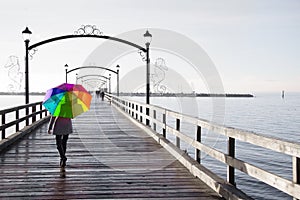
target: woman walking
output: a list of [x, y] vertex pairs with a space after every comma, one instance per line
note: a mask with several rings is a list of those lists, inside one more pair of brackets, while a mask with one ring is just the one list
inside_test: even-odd
[[57, 117], [51, 116], [51, 117], [48, 128], [48, 134], [54, 133], [52, 134], [56, 136], [56, 141], [57, 149], [59, 153], [61, 159], [60, 160], [60, 167], [64, 168], [66, 165], [67, 158], [66, 155], [67, 143], [69, 135], [69, 134], [73, 132], [72, 127], [72, 122], [70, 118]]

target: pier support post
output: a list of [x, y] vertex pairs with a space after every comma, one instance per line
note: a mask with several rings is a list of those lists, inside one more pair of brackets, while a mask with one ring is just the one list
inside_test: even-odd
[[[16, 110], [15, 116], [17, 121], [19, 118], [19, 110]], [[16, 132], [20, 131], [19, 130], [19, 123], [16, 123]]]
[[[36, 106], [35, 104], [32, 108], [32, 113], [34, 114], [36, 111]], [[32, 122], [33, 124], [36, 120], [36, 115], [33, 115], [32, 118]]]
[[[155, 121], [156, 117], [156, 110], [153, 110], [153, 118]], [[153, 120], [153, 129], [156, 133], [156, 124]]]
[[[228, 156], [231, 156], [233, 159], [235, 156], [235, 138], [233, 138], [229, 137], [228, 142]], [[234, 167], [228, 166], [227, 169], [227, 180], [230, 184], [235, 185], [236, 185], [235, 182], [235, 176]]]
[[[180, 131], [180, 119], [176, 118], [176, 130], [179, 131]], [[176, 145], [179, 149], [180, 147], [180, 138], [176, 136]]]
[[140, 106], [140, 121], [142, 124], [143, 120], [142, 114], [143, 112], [143, 108], [144, 107]]
[[[293, 171], [293, 182], [297, 184], [299, 184], [300, 182], [300, 158], [294, 156], [292, 157]], [[293, 200], [297, 200], [297, 198], [293, 198]]]
[[[149, 118], [150, 114], [150, 110], [147, 106], [146, 108], [146, 114]], [[149, 126], [150, 126], [150, 120], [146, 118], [146, 125]]]
[[135, 118], [135, 107], [133, 103], [132, 104], [132, 117]]
[[[5, 120], [6, 122], [5, 118], [5, 114], [2, 114], [1, 117], [2, 125], [3, 125], [6, 123]], [[0, 138], [5, 139], [5, 129], [2, 129], [2, 137]]]
[[[201, 163], [201, 151], [199, 149], [195, 148], [195, 160], [199, 163]], [[196, 134], [196, 138], [195, 136], [196, 141], [201, 143], [201, 127], [199, 126], [197, 126]]]
[[162, 120], [164, 125], [163, 130], [163, 137], [166, 138], [166, 113], [163, 113]]
[[[40, 106], [39, 109], [39, 111], [42, 111], [43, 110], [42, 104], [38, 105]], [[40, 114], [40, 119], [42, 119], [42, 112]]]
[[138, 119], [138, 111], [139, 113], [138, 109], [138, 105], [136, 103], [135, 107], [136, 117], [135, 115], [136, 119], [137, 121]]

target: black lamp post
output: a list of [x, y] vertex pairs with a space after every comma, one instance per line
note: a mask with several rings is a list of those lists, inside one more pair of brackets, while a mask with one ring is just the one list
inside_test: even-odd
[[29, 74], [28, 69], [28, 56], [29, 52], [28, 47], [29, 47], [30, 37], [32, 33], [28, 28], [27, 26], [24, 31], [22, 31], [23, 38], [25, 43], [25, 104], [28, 104], [29, 102], [29, 77], [28, 72]]
[[149, 47], [152, 39], [152, 35], [150, 34], [148, 30], [147, 30], [145, 34], [144, 35], [144, 36], [146, 43], [145, 42], [146, 48], [146, 104], [149, 104], [150, 102], [150, 64], [149, 51]]
[[117, 96], [119, 96], [119, 70], [120, 66], [118, 65], [116, 66], [117, 70]]
[[[146, 48], [146, 104], [150, 104], [150, 64], [149, 51], [149, 47], [152, 39], [152, 35], [148, 32], [148, 29], [144, 35], [144, 36], [146, 43], [145, 42]], [[149, 108], [146, 108], [146, 115], [149, 116], [150, 116]], [[149, 119], [146, 119], [146, 125], [149, 126], [150, 124], [150, 123]]]
[[109, 82], [109, 94], [111, 94], [111, 74], [109, 74], [109, 80], [108, 78]]
[[65, 66], [65, 81], [67, 84], [68, 81], [67, 80], [68, 68], [68, 64], [65, 64], [64, 68]]

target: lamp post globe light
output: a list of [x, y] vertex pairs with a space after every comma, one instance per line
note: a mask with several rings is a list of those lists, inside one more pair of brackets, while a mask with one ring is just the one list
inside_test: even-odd
[[65, 81], [67, 84], [68, 80], [67, 82], [68, 78], [67, 80], [68, 70], [68, 64], [65, 64], [64, 68], [65, 66]]
[[30, 39], [32, 33], [28, 28], [27, 26], [23, 32], [22, 30], [23, 41], [24, 39], [25, 45], [25, 104], [28, 104], [29, 102], [29, 77], [28, 72], [29, 74], [28, 69], [28, 54], [29, 54], [28, 50]]

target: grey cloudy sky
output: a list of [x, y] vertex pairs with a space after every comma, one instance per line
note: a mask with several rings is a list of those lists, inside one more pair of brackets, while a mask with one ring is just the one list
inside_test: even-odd
[[[6, 91], [9, 84], [13, 82], [12, 77], [7, 76], [9, 72], [8, 57], [12, 55], [19, 57], [20, 70], [24, 73], [24, 44], [21, 33], [27, 25], [33, 33], [31, 41], [33, 43], [55, 36], [71, 34], [83, 24], [95, 25], [107, 35], [117, 35], [131, 30], [152, 28], [173, 30], [191, 39], [201, 46], [215, 64], [223, 83], [225, 92], [279, 92], [283, 90], [300, 92], [300, 64], [299, 60], [300, 44], [300, 1], [294, 0], [231, 0], [227, 1], [215, 0], [206, 1], [186, 0], [154, 0], [150, 1], [140, 0], [94, 0], [84, 1], [72, 0], [62, 1], [54, 0], [50, 1], [30, 0], [5, 0], [0, 2], [1, 35], [0, 42], [0, 62], [1, 82], [0, 91]], [[99, 40], [72, 40], [41, 46], [30, 62], [30, 91], [43, 91], [51, 86], [64, 81], [64, 64], [68, 62], [69, 66], [81, 65], [89, 54], [99, 45]], [[177, 66], [170, 66], [175, 70]], [[127, 69], [122, 69], [124, 74]]]

